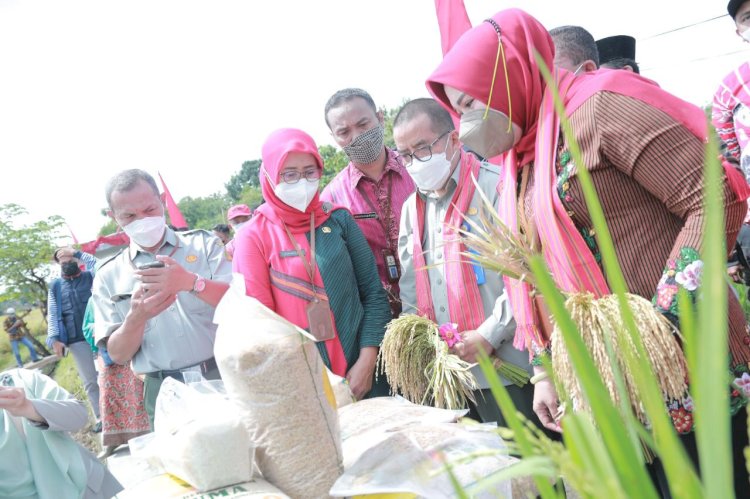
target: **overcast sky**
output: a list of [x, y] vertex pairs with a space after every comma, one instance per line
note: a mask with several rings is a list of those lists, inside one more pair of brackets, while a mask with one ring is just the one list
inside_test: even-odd
[[[175, 198], [204, 196], [219, 191], [245, 160], [259, 158], [262, 141], [274, 128], [292, 126], [307, 130], [320, 144], [333, 143], [323, 120], [323, 107], [328, 97], [338, 89], [355, 85], [367, 89], [380, 106], [396, 107], [406, 98], [427, 96], [424, 81], [442, 58], [433, 0], [288, 0], [261, 1], [127, 0], [0, 0], [0, 166], [5, 177], [0, 184], [0, 204], [12, 202], [24, 206], [35, 220], [55, 214], [63, 216], [81, 242], [92, 239], [107, 220], [99, 214], [105, 205], [103, 190], [106, 179], [121, 169], [136, 167], [162, 174]], [[723, 75], [748, 57], [750, 46], [738, 39], [723, 2], [632, 1], [510, 1], [466, 0], [467, 13], [475, 24], [504, 7], [521, 6], [549, 28], [565, 24], [581, 24], [597, 38], [626, 33], [637, 37], [637, 58], [643, 74], [677, 95], [698, 105], [707, 104]], [[695, 23], [699, 25], [662, 34]]]

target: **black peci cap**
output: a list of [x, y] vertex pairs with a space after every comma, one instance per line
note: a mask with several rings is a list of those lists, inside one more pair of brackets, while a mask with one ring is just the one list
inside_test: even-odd
[[599, 62], [601, 66], [614, 59], [619, 59], [623, 58], [635, 60], [636, 39], [627, 35], [616, 35], [601, 39], [596, 41], [597, 48], [599, 53]]
[[730, 0], [727, 6], [728, 15], [733, 19], [735, 19], [737, 12], [739, 9], [747, 0]]

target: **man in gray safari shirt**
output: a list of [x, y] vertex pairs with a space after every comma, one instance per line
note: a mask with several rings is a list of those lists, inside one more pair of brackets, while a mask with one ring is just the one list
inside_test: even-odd
[[[213, 354], [216, 326], [212, 321], [215, 308], [229, 286], [231, 267], [220, 240], [207, 231], [197, 230], [177, 233], [166, 226], [163, 206], [154, 178], [145, 171], [134, 169], [118, 173], [107, 183], [106, 194], [110, 215], [131, 239], [130, 246], [101, 266], [94, 281], [93, 294], [95, 309], [95, 336], [97, 344], [105, 344], [110, 356], [115, 363], [124, 364], [131, 361], [134, 372], [144, 375], [144, 396], [146, 408], [153, 428], [155, 400], [164, 377], [171, 377], [184, 381], [186, 373], [208, 379], [219, 379], [219, 374]], [[140, 265], [162, 261], [163, 267], [139, 269]]]

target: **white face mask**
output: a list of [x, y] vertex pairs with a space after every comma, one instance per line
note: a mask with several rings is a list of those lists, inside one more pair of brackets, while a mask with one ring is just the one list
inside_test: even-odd
[[164, 215], [160, 216], [148, 217], [136, 220], [123, 227], [124, 232], [128, 235], [131, 240], [144, 249], [152, 248], [158, 244], [164, 235], [166, 224]]
[[429, 160], [423, 162], [415, 158], [407, 170], [417, 186], [422, 191], [435, 191], [441, 189], [446, 183], [451, 173], [451, 164], [456, 152], [456, 150], [450, 160], [447, 157], [447, 153], [433, 154]]
[[497, 156], [511, 149], [515, 142], [515, 134], [512, 128], [508, 132], [509, 117], [503, 113], [490, 108], [485, 120], [485, 109], [476, 109], [463, 113], [460, 120], [460, 141], [470, 149], [487, 159]]
[[745, 41], [750, 42], [750, 28], [748, 28], [746, 29], [740, 33], [740, 35]]
[[319, 180], [311, 181], [301, 178], [298, 182], [291, 184], [280, 181], [274, 188], [274, 192], [281, 201], [293, 208], [301, 212], [305, 212], [308, 206], [318, 191], [319, 184]]

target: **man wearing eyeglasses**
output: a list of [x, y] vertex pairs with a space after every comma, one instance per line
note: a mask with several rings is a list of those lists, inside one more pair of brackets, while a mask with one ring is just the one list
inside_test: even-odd
[[[449, 113], [433, 99], [424, 98], [410, 101], [401, 108], [394, 121], [394, 138], [399, 156], [417, 186], [417, 192], [408, 198], [401, 213], [398, 249], [402, 270], [400, 281], [400, 295], [405, 312], [426, 316], [439, 324], [456, 323], [462, 340], [453, 347], [455, 353], [468, 362], [475, 363], [480, 350], [522, 367], [531, 372], [527, 353], [515, 349], [512, 344], [515, 331], [515, 324], [501, 277], [473, 262], [462, 254], [467, 250], [459, 239], [458, 226], [467, 232], [472, 229], [466, 218], [480, 226], [482, 210], [492, 209], [497, 203], [497, 186], [500, 176], [498, 167], [478, 160], [475, 156], [463, 150]], [[479, 367], [472, 368], [480, 389], [475, 392], [477, 413], [483, 422], [505, 423]], [[537, 420], [532, 410], [533, 392], [530, 385], [520, 388], [503, 379], [517, 408], [532, 421]], [[488, 207], [483, 204], [483, 195], [493, 204]]]
[[336, 92], [328, 101], [325, 107], [325, 118], [335, 142], [342, 148], [351, 161], [325, 188], [320, 196], [321, 200], [349, 208], [374, 254], [380, 279], [388, 295], [393, 317], [397, 317], [401, 309], [398, 284], [400, 269], [397, 257], [398, 223], [403, 203], [415, 189], [414, 183], [401, 164], [396, 153], [384, 145], [384, 122], [383, 113], [377, 110], [372, 98], [364, 89], [348, 88]]

